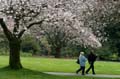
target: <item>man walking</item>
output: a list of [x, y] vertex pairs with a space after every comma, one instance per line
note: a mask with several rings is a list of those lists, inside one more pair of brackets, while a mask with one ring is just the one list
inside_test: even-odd
[[92, 74], [96, 75], [95, 74], [94, 67], [94, 63], [97, 57], [93, 52], [89, 52], [91, 53], [88, 55], [88, 61], [90, 65], [90, 67], [86, 70], [86, 74], [88, 74], [89, 70], [92, 69]]

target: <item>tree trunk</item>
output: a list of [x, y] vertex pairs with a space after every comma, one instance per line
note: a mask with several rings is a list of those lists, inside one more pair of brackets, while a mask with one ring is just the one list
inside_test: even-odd
[[62, 48], [58, 47], [56, 48], [55, 49], [55, 58], [60, 58], [61, 56], [60, 51], [61, 53], [61, 49]]
[[21, 40], [19, 39], [14, 39], [11, 41], [9, 41], [10, 52], [9, 63], [9, 67], [12, 69], [21, 69], [22, 67], [20, 60], [20, 54]]
[[[21, 42], [20, 38], [17, 37], [17, 36], [10, 32], [10, 31], [7, 26], [3, 20], [3, 18], [0, 18], [0, 24], [3, 29], [3, 31], [7, 38], [9, 42], [10, 53], [9, 60], [9, 67], [12, 69], [21, 69], [22, 67], [20, 60], [20, 46]], [[19, 35], [19, 37], [20, 37], [20, 36]]]

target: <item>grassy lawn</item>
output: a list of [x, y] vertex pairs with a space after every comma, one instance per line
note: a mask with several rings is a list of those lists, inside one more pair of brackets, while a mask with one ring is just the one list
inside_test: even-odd
[[[47, 71], [62, 72], [75, 72], [75, 70], [80, 66], [75, 63], [76, 60], [68, 59], [58, 59], [48, 58], [44, 58], [28, 57], [23, 57], [21, 58], [22, 62], [23, 65], [25, 69], [19, 70], [16, 71], [5, 68], [2, 68], [8, 65], [8, 56], [0, 56], [0, 79], [106, 79], [104, 78], [100, 78], [84, 77], [78, 77], [60, 76], [56, 76], [44, 74], [42, 72], [46, 71], [49, 72]], [[99, 74], [119, 74], [120, 76], [120, 71], [119, 69], [120, 63], [112, 62], [97, 62], [95, 63], [96, 73]], [[87, 66], [88, 68], [88, 65]]]

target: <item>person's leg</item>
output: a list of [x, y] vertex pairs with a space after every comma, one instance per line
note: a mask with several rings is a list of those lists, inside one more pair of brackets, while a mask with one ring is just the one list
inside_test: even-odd
[[81, 65], [80, 67], [76, 72], [77, 75], [78, 73], [78, 72], [82, 70], [82, 69]]
[[85, 72], [84, 74], [85, 70], [85, 66], [82, 66], [82, 75], [85, 75]]
[[92, 67], [91, 63], [89, 67], [86, 71], [86, 73], [87, 75], [89, 71]]
[[94, 63], [92, 63], [91, 67], [92, 65], [92, 74], [95, 74], [94, 67]]

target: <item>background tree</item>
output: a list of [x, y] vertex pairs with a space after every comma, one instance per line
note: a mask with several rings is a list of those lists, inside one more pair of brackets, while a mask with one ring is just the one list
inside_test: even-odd
[[63, 27], [59, 28], [61, 27], [56, 26], [52, 27], [48, 29], [46, 29], [44, 30], [46, 35], [45, 35], [49, 44], [50, 44], [51, 48], [53, 51], [51, 52], [54, 52], [54, 56], [57, 58], [59, 58], [61, 54], [59, 53], [61, 53], [61, 49], [66, 46], [67, 46], [71, 39], [72, 41], [72, 39], [76, 37], [69, 34], [73, 34], [71, 33], [65, 33], [70, 31], [66, 31], [68, 30]]
[[[120, 46], [119, 48], [119, 46], [120, 42], [119, 44], [120, 36], [119, 37], [120, 33], [119, 31], [120, 29], [119, 25], [120, 27], [120, 1], [118, 0], [99, 0], [98, 2], [97, 0], [96, 6], [92, 7], [94, 8], [92, 10], [88, 5], [88, 10], [84, 13], [86, 13], [86, 18], [89, 18], [84, 21], [86, 23], [85, 25], [92, 28], [93, 31], [96, 36], [100, 38], [98, 39], [102, 40], [100, 41], [104, 43], [107, 41], [108, 41], [110, 46], [111, 46], [110, 48], [118, 49], [118, 53], [119, 51]], [[113, 51], [116, 52], [116, 50]], [[89, 12], [89, 16], [88, 14]]]
[[33, 57], [35, 55], [39, 55], [40, 53], [40, 46], [39, 41], [35, 39], [32, 35], [26, 34], [28, 35], [24, 35], [22, 39], [23, 42], [21, 44], [21, 48], [23, 52], [32, 53]]
[[[61, 1], [57, 0], [53, 0], [54, 2], [53, 4], [51, 1], [45, 2], [47, 1], [43, 1], [46, 3], [44, 5], [48, 6], [47, 7], [46, 11], [48, 19], [46, 19], [42, 25], [44, 26], [40, 28], [43, 30], [47, 37], [47, 39], [53, 50], [54, 48], [55, 52], [55, 57], [60, 57], [60, 51], [63, 47], [67, 45], [67, 43], [74, 43], [85, 46], [88, 45], [95, 47], [100, 46], [100, 44], [97, 40], [95, 36], [93, 35], [91, 30], [87, 27], [82, 25], [82, 20], [80, 20], [80, 17], [84, 16], [82, 14], [84, 13], [82, 9], [79, 5], [76, 4], [82, 4], [83, 2], [84, 6], [86, 4], [82, 1], [75, 0], [79, 2], [74, 2], [73, 0], [66, 1], [62, 0]], [[78, 8], [76, 10], [76, 7], [80, 7]], [[80, 13], [82, 15], [77, 15]], [[83, 9], [85, 9], [84, 7]]]
[[[44, 32], [48, 42], [51, 46], [52, 51], [53, 50], [52, 52], [54, 52], [54, 56], [57, 58], [59, 58], [61, 54], [61, 49], [66, 46], [67, 46], [67, 45], [70, 41], [71, 40], [74, 38], [75, 38], [75, 37], [74, 33], [71, 32], [73, 32], [69, 25], [71, 24], [66, 22], [69, 22], [64, 20], [69, 20], [71, 22], [73, 22], [73, 19], [70, 19], [71, 18], [73, 18], [73, 15], [68, 15], [67, 17], [66, 13], [68, 12], [60, 12], [56, 10], [58, 8], [54, 9], [56, 7], [52, 8], [53, 9], [55, 10], [52, 10], [52, 14], [54, 11], [55, 13], [51, 15], [51, 12], [48, 16], [48, 19], [43, 23], [43, 27], [40, 28], [44, 31]], [[69, 17], [69, 19], [67, 18]], [[56, 11], [58, 12], [55, 12]]]

